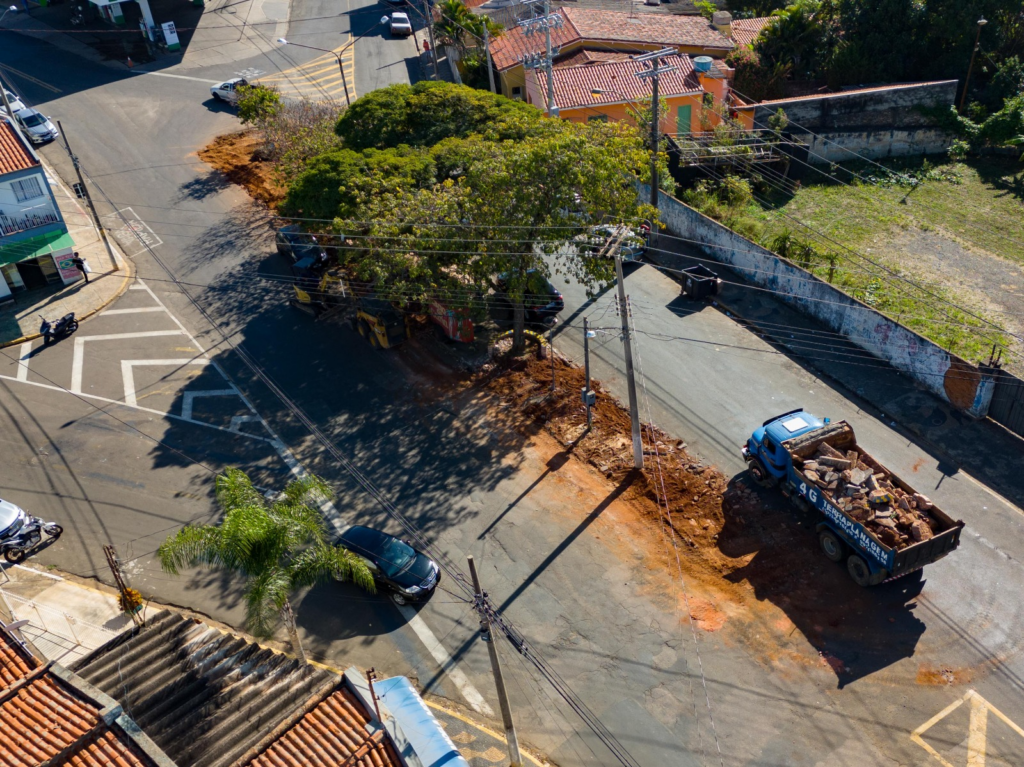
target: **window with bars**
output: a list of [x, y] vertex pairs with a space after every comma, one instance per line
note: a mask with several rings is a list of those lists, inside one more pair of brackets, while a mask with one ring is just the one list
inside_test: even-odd
[[22, 202], [42, 196], [44, 193], [37, 177], [29, 177], [27, 178], [13, 181], [11, 185], [18, 202]]

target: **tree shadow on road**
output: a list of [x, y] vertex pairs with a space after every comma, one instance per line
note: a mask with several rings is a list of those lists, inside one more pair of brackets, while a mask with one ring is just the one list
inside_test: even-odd
[[815, 526], [822, 518], [816, 510], [802, 511], [746, 491], [737, 476], [729, 484], [722, 507], [726, 522], [719, 536], [719, 550], [732, 559], [754, 554], [748, 563], [725, 576], [732, 583], [748, 582], [759, 601], [769, 601], [783, 611], [836, 674], [839, 688], [912, 656], [927, 626], [914, 613], [924, 582], [919, 572], [873, 588], [858, 587], [847, 575], [845, 565], [828, 561], [818, 548]]

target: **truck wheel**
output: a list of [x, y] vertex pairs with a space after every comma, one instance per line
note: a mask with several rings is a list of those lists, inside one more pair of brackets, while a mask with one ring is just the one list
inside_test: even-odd
[[850, 576], [857, 585], [864, 587], [875, 585], [870, 569], [864, 560], [859, 555], [851, 554], [847, 561], [847, 569]]
[[364, 339], [368, 339], [370, 334], [370, 330], [368, 325], [365, 320], [359, 319], [357, 322], [357, 329], [359, 333]]
[[381, 343], [378, 337], [376, 330], [371, 328], [369, 334], [369, 339], [371, 347], [375, 349], [379, 349], [381, 347]]
[[830, 530], [822, 530], [819, 535], [819, 541], [821, 549], [827, 558], [833, 562], [841, 562], [846, 554], [846, 545]]
[[769, 488], [775, 486], [775, 480], [768, 472], [762, 463], [758, 459], [754, 458], [749, 463], [749, 471], [752, 478], [756, 484], [762, 487]]

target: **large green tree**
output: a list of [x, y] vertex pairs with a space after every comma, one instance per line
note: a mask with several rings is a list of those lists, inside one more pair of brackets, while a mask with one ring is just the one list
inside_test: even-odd
[[290, 600], [292, 593], [298, 589], [334, 579], [349, 580], [370, 591], [374, 589], [373, 578], [365, 562], [354, 554], [329, 542], [319, 505], [334, 496], [325, 481], [311, 475], [291, 482], [277, 498], [270, 502], [253, 486], [248, 476], [238, 469], [230, 468], [216, 478], [216, 498], [225, 516], [219, 525], [185, 526], [158, 547], [158, 556], [164, 571], [175, 575], [185, 568], [203, 565], [238, 573], [245, 579], [244, 593], [248, 629], [257, 636], [269, 636], [278, 616], [284, 619], [296, 654], [305, 659]]

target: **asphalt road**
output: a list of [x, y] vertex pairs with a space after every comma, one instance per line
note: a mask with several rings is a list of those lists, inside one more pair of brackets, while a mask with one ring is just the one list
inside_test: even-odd
[[[85, 167], [120, 210], [148, 235], [151, 248], [132, 251], [145, 288], [128, 292], [108, 313], [82, 326], [79, 336], [121, 336], [82, 342], [76, 378], [76, 339], [33, 355], [23, 381], [8, 360], [0, 385], [5, 452], [17, 470], [4, 476], [3, 494], [65, 524], [68, 534], [36, 560], [103, 578], [100, 545], [112, 541], [134, 562], [132, 576], [149, 592], [241, 625], [237, 583], [205, 573], [174, 580], [157, 571], [150, 552], [174, 525], [209, 518], [211, 474], [232, 462], [253, 471], [261, 485], [278, 486], [289, 476], [286, 455], [250, 422], [231, 420], [253, 414], [237, 395], [207, 393], [236, 387], [301, 462], [335, 482], [341, 519], [391, 526], [376, 500], [316, 444], [294, 416], [222, 342], [229, 335], [342, 450], [350, 461], [458, 565], [472, 552], [493, 599], [641, 764], [924, 765], [934, 758], [910, 734], [961, 699], [920, 737], [953, 765], [978, 752], [979, 726], [989, 765], [1024, 763], [1017, 732], [981, 700], [1020, 724], [1020, 514], [962, 478], [944, 478], [915, 447], [785, 357], [735, 351], [762, 343], [717, 311], [672, 312], [676, 286], [645, 267], [629, 276], [653, 421], [686, 439], [730, 476], [740, 470], [735, 451], [754, 423], [801, 404], [856, 423], [860, 438], [900, 472], [913, 472], [941, 505], [969, 522], [962, 550], [929, 570], [925, 579], [866, 596], [830, 570], [811, 571], [850, 612], [844, 625], [822, 626], [765, 584], [750, 585], [792, 625], [790, 655], [769, 659], [749, 648], [756, 625], [690, 637], [675, 595], [638, 551], [625, 551], [616, 491], [596, 497], [556, 454], [547, 463], [465, 401], [450, 405], [424, 394], [423, 373], [410, 353], [373, 354], [347, 329], [314, 326], [285, 307], [287, 291], [270, 278], [286, 271], [271, 249], [268, 227], [236, 188], [226, 186], [193, 156], [211, 137], [238, 125], [231, 113], [205, 101], [205, 85], [193, 80], [113, 73], [8, 34], [3, 60], [55, 88], [16, 82], [31, 100], [62, 120]], [[299, 615], [306, 642], [316, 656], [413, 675], [430, 691], [472, 706], [474, 689], [497, 711], [472, 614], [451, 580], [417, 616], [343, 586], [317, 589], [302, 597]], [[503, 652], [522, 735], [561, 764], [613, 764], [612, 756], [512, 652]], [[617, 341], [611, 333], [595, 348], [595, 375], [618, 387]], [[136, 407], [107, 402], [127, 397], [129, 362], [194, 359], [202, 346], [218, 365], [175, 362], [168, 365], [129, 364]], [[205, 315], [167, 280], [155, 257], [186, 283]], [[615, 325], [605, 298], [587, 309], [596, 325]], [[66, 175], [68, 160], [52, 145], [43, 153]], [[567, 318], [583, 301], [569, 288]], [[706, 346], [653, 338], [702, 337]], [[83, 400], [62, 390], [80, 379]], [[459, 673], [441, 671], [446, 657], [455, 657]], [[367, 72], [398, 74], [383, 62]], [[128, 425], [96, 412], [97, 404]]]

